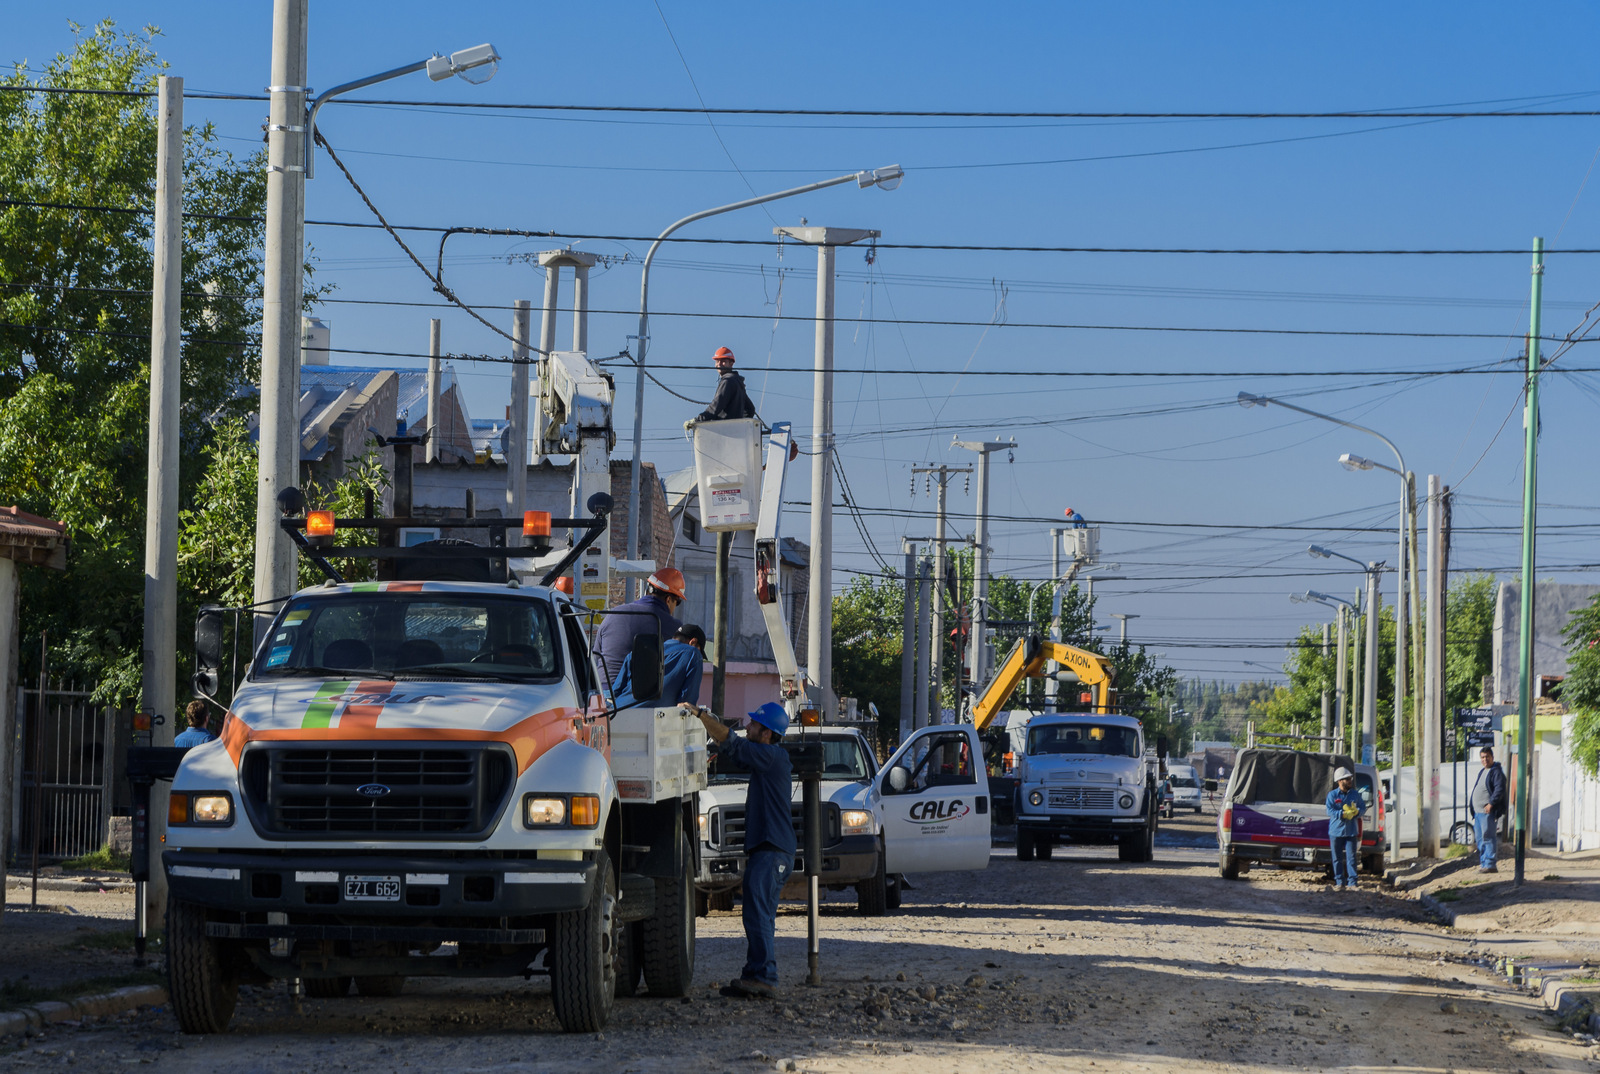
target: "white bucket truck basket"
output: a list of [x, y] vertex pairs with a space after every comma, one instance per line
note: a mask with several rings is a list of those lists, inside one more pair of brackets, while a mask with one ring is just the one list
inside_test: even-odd
[[1064, 529], [1062, 536], [1064, 554], [1068, 559], [1082, 562], [1086, 564], [1095, 562], [1098, 558], [1098, 548], [1099, 526], [1085, 526]]
[[758, 418], [702, 422], [694, 425], [693, 440], [702, 528], [709, 532], [751, 530], [756, 527], [760, 497], [761, 467], [760, 452], [762, 428]]
[[641, 707], [621, 709], [611, 721], [611, 766], [621, 800], [632, 802], [648, 802], [678, 799], [705, 789], [708, 782], [707, 734], [698, 717], [679, 708]]

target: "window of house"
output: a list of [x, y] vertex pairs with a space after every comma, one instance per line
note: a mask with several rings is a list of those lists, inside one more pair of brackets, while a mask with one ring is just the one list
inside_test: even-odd
[[682, 532], [685, 539], [692, 543], [699, 544], [700, 525], [697, 519], [685, 512], [682, 517]]

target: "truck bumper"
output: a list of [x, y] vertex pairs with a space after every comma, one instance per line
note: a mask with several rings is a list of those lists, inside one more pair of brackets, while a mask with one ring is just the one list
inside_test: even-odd
[[[161, 854], [172, 898], [225, 911], [327, 914], [373, 918], [489, 918], [518, 917], [575, 911], [589, 904], [598, 869], [594, 861], [481, 860], [441, 859], [418, 855], [272, 856], [238, 853], [203, 853], [169, 850]], [[347, 898], [347, 877], [383, 878], [396, 884], [367, 884], [368, 898]]]
[[[846, 886], [874, 877], [878, 868], [877, 837], [873, 835], [844, 836], [837, 844], [823, 848], [819, 881], [822, 886]], [[741, 884], [747, 858], [742, 850], [714, 849], [702, 843], [701, 866], [696, 878], [696, 887], [703, 891], [731, 890]], [[804, 852], [802, 847], [797, 853], [791, 881], [785, 888], [783, 898], [791, 897], [797, 881], [804, 887]]]
[[1090, 841], [1109, 841], [1126, 832], [1137, 832], [1146, 825], [1146, 818], [1138, 815], [1109, 817], [1098, 816], [1044, 814], [1019, 814], [1016, 822], [1018, 830]]

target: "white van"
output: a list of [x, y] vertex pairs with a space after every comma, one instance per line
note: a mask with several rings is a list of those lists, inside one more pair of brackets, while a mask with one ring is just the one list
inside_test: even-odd
[[1168, 775], [1173, 792], [1172, 809], [1189, 809], [1198, 814], [1202, 812], [1202, 794], [1199, 773], [1193, 766], [1178, 764], [1168, 764]]

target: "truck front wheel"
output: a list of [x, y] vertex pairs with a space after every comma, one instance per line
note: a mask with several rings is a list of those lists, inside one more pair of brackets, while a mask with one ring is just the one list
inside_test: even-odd
[[682, 997], [691, 987], [694, 969], [696, 926], [693, 893], [694, 870], [692, 848], [686, 840], [683, 847], [683, 867], [678, 877], [670, 881], [657, 880], [656, 914], [641, 923], [640, 959], [646, 984], [651, 996]]
[[1034, 860], [1036, 845], [1036, 839], [1033, 833], [1019, 829], [1016, 836], [1016, 857], [1019, 862], [1030, 862]]
[[604, 850], [596, 853], [597, 881], [590, 903], [581, 910], [555, 915], [550, 954], [552, 999], [558, 1021], [566, 1032], [598, 1032], [605, 1027], [614, 1002], [616, 966], [615, 959], [619, 925], [616, 913], [617, 881]]
[[169, 993], [180, 1029], [187, 1034], [213, 1034], [225, 1032], [235, 1010], [238, 991], [238, 978], [230, 970], [223, 943], [205, 935], [206, 917], [203, 907], [171, 899], [168, 906], [167, 919]]
[[857, 883], [858, 911], [862, 916], [881, 916], [887, 911], [887, 885], [885, 850], [880, 846], [877, 858], [877, 869], [873, 876]]

